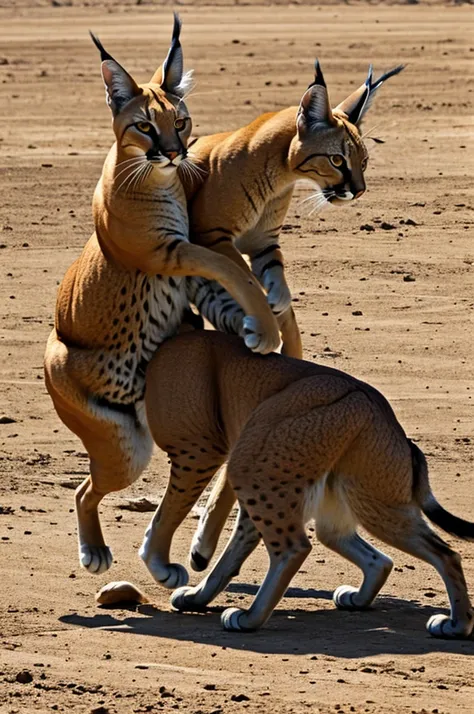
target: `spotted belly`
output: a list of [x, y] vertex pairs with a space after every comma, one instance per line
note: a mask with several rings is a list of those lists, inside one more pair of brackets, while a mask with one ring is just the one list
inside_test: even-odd
[[100, 400], [119, 405], [132, 405], [144, 398], [146, 366], [161, 343], [176, 333], [181, 323], [184, 312], [189, 305], [186, 290], [186, 279], [158, 276], [149, 276], [139, 273], [130, 291], [122, 286], [119, 291], [119, 297], [108, 325], [108, 331], [104, 334], [103, 347], [98, 352], [95, 396]]

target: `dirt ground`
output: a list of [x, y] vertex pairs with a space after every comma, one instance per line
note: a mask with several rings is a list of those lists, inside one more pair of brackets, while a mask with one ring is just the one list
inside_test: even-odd
[[[0, 712], [181, 712], [188, 714], [339, 712], [436, 713], [473, 712], [473, 643], [432, 640], [423, 628], [430, 614], [447, 608], [447, 595], [434, 569], [403, 554], [391, 552], [396, 567], [374, 609], [364, 613], [336, 612], [330, 597], [337, 584], [359, 582], [357, 570], [317, 544], [266, 628], [255, 634], [228, 634], [221, 631], [218, 612], [230, 603], [248, 606], [267, 567], [265, 550], [260, 547], [212, 611], [204, 615], [181, 615], [170, 610], [168, 592], [152, 583], [136, 555], [150, 514], [118, 510], [125, 499], [143, 495], [155, 500], [163, 493], [167, 476], [165, 459], [157, 454], [143, 479], [127, 492], [109, 497], [101, 509], [116, 561], [111, 572], [94, 579], [78, 567], [72, 487], [87, 474], [87, 461], [80, 442], [57, 420], [42, 380], [42, 356], [52, 322], [57, 284], [91, 232], [90, 202], [112, 136], [96, 53], [86, 29], [94, 29], [112, 53], [141, 80], [146, 80], [164, 56], [171, 28], [171, 6], [159, 9], [149, 6], [60, 7], [9, 0], [0, 11], [0, 414], [12, 421], [0, 424], [0, 647]], [[372, 151], [365, 197], [353, 205], [310, 216], [301, 201], [309, 191], [299, 188], [284, 228], [283, 245], [307, 358], [337, 366], [371, 382], [388, 396], [408, 434], [417, 440], [429, 458], [433, 489], [444, 505], [460, 516], [473, 519], [473, 246], [472, 127], [474, 34], [469, 6], [390, 6], [258, 7], [249, 3], [242, 7], [183, 7], [185, 64], [196, 69], [197, 87], [190, 103], [198, 134], [240, 126], [261, 112], [296, 104], [312, 76], [313, 57], [319, 56], [335, 104], [364, 79], [369, 61], [380, 71], [405, 61], [408, 69], [381, 90], [366, 126], [386, 144], [367, 143]], [[102, 610], [95, 606], [94, 591], [111, 579], [131, 579], [148, 593], [153, 604], [127, 609]], [[177, 534], [173, 557], [184, 563], [196, 521], [195, 513]], [[474, 590], [474, 545], [454, 543], [463, 556], [468, 583]]]

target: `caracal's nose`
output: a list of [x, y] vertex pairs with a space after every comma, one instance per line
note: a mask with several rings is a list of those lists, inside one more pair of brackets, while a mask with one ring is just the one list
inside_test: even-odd
[[168, 152], [164, 152], [167, 158], [172, 162], [178, 156], [178, 152], [176, 151], [166, 151]]

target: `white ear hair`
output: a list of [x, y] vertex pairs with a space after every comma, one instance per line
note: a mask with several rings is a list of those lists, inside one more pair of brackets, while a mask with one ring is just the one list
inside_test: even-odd
[[193, 88], [194, 84], [193, 78], [194, 70], [187, 70], [183, 75], [180, 82], [176, 88], [176, 92], [177, 96], [181, 97], [185, 97], [191, 90]]

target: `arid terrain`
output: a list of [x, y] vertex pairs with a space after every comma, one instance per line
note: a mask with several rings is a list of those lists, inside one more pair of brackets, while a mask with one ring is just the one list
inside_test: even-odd
[[[427, 565], [387, 548], [396, 566], [373, 611], [345, 614], [334, 609], [330, 593], [341, 583], [358, 584], [359, 572], [317, 543], [268, 625], [256, 634], [224, 634], [218, 612], [229, 603], [248, 606], [267, 567], [265, 548], [260, 546], [213, 610], [203, 615], [177, 614], [169, 606], [169, 592], [153, 584], [136, 554], [151, 514], [120, 509], [129, 499], [144, 496], [156, 502], [168, 479], [166, 461], [158, 452], [143, 478], [130, 490], [107, 497], [101, 512], [116, 561], [110, 572], [95, 579], [78, 567], [72, 488], [89, 472], [82, 444], [59, 422], [43, 384], [42, 357], [53, 319], [57, 285], [92, 231], [90, 199], [112, 136], [97, 54], [86, 31], [91, 27], [108, 48], [141, 82], [147, 80], [164, 57], [171, 32], [171, 7], [93, 2], [88, 6], [6, 0], [0, 3], [0, 508], [0, 712], [182, 712], [187, 714], [292, 713], [469, 714], [474, 708], [473, 666], [474, 642], [431, 639], [424, 628], [429, 615], [447, 608], [447, 596], [437, 573]], [[473, 140], [474, 40], [472, 8], [467, 5], [400, 5], [259, 6], [251, 2], [233, 7], [182, 5], [185, 65], [195, 68], [197, 85], [189, 103], [198, 135], [240, 126], [262, 112], [296, 104], [312, 77], [313, 58], [319, 56], [334, 104], [363, 81], [370, 61], [378, 72], [404, 61], [407, 70], [382, 88], [364, 128], [385, 144], [366, 140], [371, 153], [365, 197], [349, 206], [309, 215], [306, 187], [298, 188], [283, 233], [283, 246], [307, 358], [347, 370], [384, 391], [406, 430], [428, 454], [433, 488], [441, 502], [459, 516], [474, 519], [473, 459], [474, 396], [473, 364], [474, 250]], [[110, 579], [130, 579], [147, 592], [152, 604], [124, 609], [98, 609], [93, 594]], [[173, 557], [185, 563], [198, 512], [177, 533]], [[474, 596], [474, 545], [448, 539], [463, 556], [467, 580]]]

